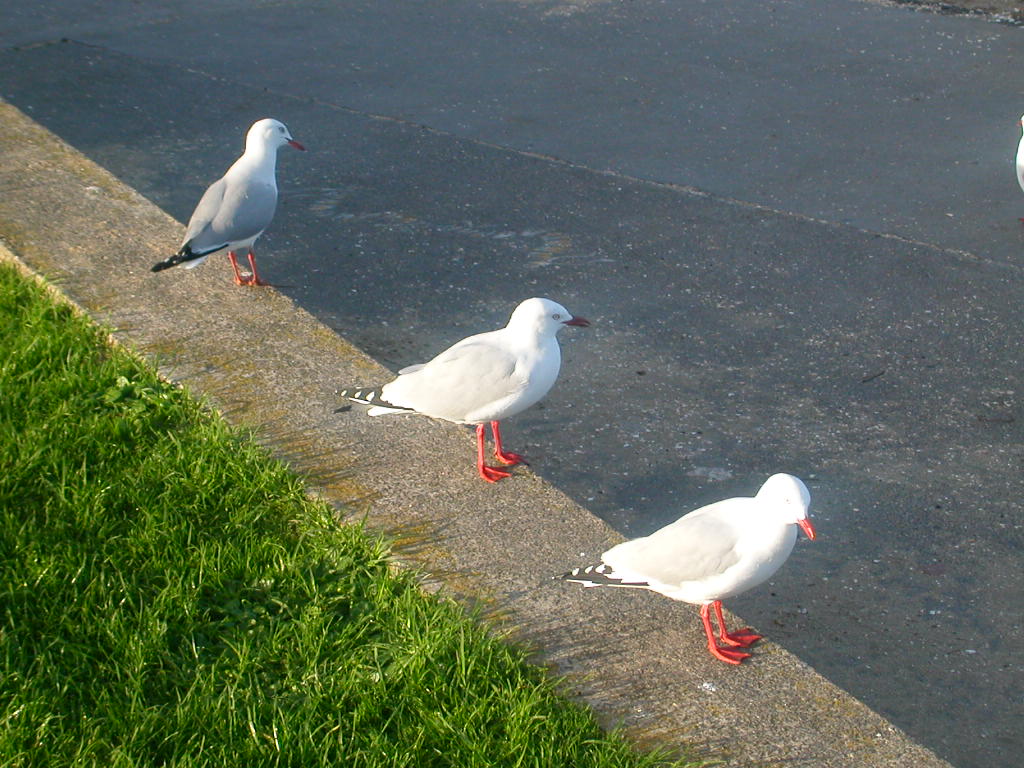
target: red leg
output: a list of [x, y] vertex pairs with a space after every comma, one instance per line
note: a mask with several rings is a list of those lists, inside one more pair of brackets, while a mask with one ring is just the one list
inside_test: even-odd
[[476, 432], [478, 445], [477, 456], [477, 468], [480, 475], [484, 480], [493, 483], [505, 477], [509, 477], [511, 473], [505, 471], [500, 469], [485, 465], [485, 450], [486, 428], [484, 424], [479, 424], [476, 428]]
[[498, 421], [490, 421], [491, 429], [493, 434], [495, 446], [495, 457], [502, 463], [506, 465], [513, 465], [521, 463], [526, 464], [525, 458], [518, 454], [504, 451], [502, 445]]
[[248, 259], [251, 270], [251, 276], [246, 285], [253, 286], [264, 286], [268, 284], [260, 280], [256, 267], [254, 252], [250, 247], [248, 254]]
[[719, 639], [724, 643], [730, 646], [737, 647], [748, 647], [763, 637], [752, 632], [748, 626], [730, 633], [725, 631], [725, 622], [722, 613], [721, 601], [714, 601], [713, 605], [719, 627]]
[[245, 285], [247, 284], [240, 272], [237, 262], [237, 258], [234, 251], [229, 251], [228, 256], [234, 272], [234, 281], [236, 285]]
[[743, 659], [749, 658], [751, 654], [719, 647], [716, 642], [714, 630], [711, 625], [709, 610], [711, 604], [703, 604], [700, 609], [700, 614], [707, 638], [709, 652], [718, 659], [727, 663], [737, 665], [741, 663]]

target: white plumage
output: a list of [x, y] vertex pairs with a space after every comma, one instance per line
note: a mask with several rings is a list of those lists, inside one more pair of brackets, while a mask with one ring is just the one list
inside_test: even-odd
[[[778, 473], [769, 478], [754, 497], [729, 498], [697, 509], [650, 535], [621, 543], [601, 555], [603, 565], [574, 570], [562, 578], [589, 586], [613, 586], [649, 589], [676, 600], [700, 605], [710, 652], [724, 661], [737, 663], [750, 655], [730, 649], [749, 645], [760, 638], [744, 629], [728, 634], [722, 622], [720, 600], [735, 596], [769, 579], [788, 558], [795, 544], [799, 526], [811, 540], [815, 538], [815, 531], [807, 515], [810, 499], [806, 486], [795, 476]], [[720, 628], [718, 639], [732, 648], [722, 648], [715, 641], [709, 621], [708, 610], [714, 609]]]
[[560, 371], [561, 356], [556, 334], [565, 326], [588, 326], [590, 321], [574, 316], [560, 304], [545, 298], [530, 298], [518, 305], [504, 328], [471, 336], [456, 343], [426, 363], [406, 367], [400, 371], [398, 377], [378, 390], [343, 390], [340, 395], [372, 406], [367, 414], [373, 416], [405, 412], [412, 412], [457, 423], [478, 425], [478, 470], [485, 480], [493, 482], [510, 473], [483, 464], [483, 425], [490, 422], [495, 440], [495, 456], [504, 464], [520, 463], [523, 457], [502, 451], [498, 422], [525, 410], [541, 400], [552, 388]]
[[[1024, 190], [1024, 133], [1018, 143], [1015, 161], [1017, 181], [1023, 192]], [[1023, 115], [1017, 123], [1024, 130], [1024, 116]], [[1020, 219], [1024, 222], [1024, 216]]]

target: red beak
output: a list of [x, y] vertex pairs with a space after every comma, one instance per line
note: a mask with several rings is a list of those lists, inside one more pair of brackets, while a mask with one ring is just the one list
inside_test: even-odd
[[287, 141], [289, 145], [301, 151], [306, 151], [305, 147], [297, 141], [291, 139]]
[[813, 541], [816, 537], [816, 533], [810, 519], [806, 518], [797, 521], [799, 526], [805, 534], [809, 540]]
[[562, 323], [569, 326], [584, 327], [590, 327], [590, 321], [582, 317], [573, 317], [569, 320]]

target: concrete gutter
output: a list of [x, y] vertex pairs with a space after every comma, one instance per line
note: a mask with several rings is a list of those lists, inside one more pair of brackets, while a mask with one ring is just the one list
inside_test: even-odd
[[[397, 537], [399, 557], [425, 570], [448, 593], [490, 606], [558, 672], [567, 675], [570, 692], [591, 704], [606, 724], [623, 724], [639, 742], [707, 747], [734, 766], [948, 766], [880, 716], [769, 640], [757, 644], [755, 657], [737, 669], [714, 660], [706, 653], [695, 609], [644, 592], [587, 590], [551, 578], [586, 562], [622, 538], [596, 517], [526, 469], [494, 487], [475, 477], [470, 432], [452, 425], [409, 416], [369, 420], [359, 408], [333, 415], [338, 387], [385, 381], [390, 373], [273, 289], [244, 290], [231, 284], [228, 265], [217, 259], [197, 270], [151, 274], [148, 269], [179, 243], [183, 226], [7, 103], [0, 100], [0, 244], [0, 258], [15, 259], [47, 279], [95, 319], [115, 329], [113, 336], [157, 366], [164, 375], [207, 398], [233, 423], [254, 427], [271, 450], [309, 478], [315, 492], [349, 514], [366, 516], [372, 526]], [[799, 548], [787, 568], [801, 568]]]

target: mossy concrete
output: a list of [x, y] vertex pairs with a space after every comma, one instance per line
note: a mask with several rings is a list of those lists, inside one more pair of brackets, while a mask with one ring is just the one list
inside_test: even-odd
[[[156, 364], [165, 376], [208, 398], [232, 422], [255, 428], [269, 447], [310, 478], [311, 489], [350, 516], [366, 516], [372, 525], [398, 535], [400, 557], [428, 571], [447, 592], [485, 604], [538, 650], [538, 658], [568, 677], [569, 692], [592, 704], [607, 724], [624, 724], [640, 743], [680, 744], [689, 741], [718, 751], [730, 765], [887, 766], [943, 766], [947, 764], [780, 647], [763, 640], [750, 661], [735, 669], [708, 656], [694, 609], [650, 594], [582, 589], [553, 578], [589, 560], [621, 538], [604, 523], [526, 469], [518, 468], [513, 478], [494, 486], [479, 481], [472, 466], [472, 436], [464, 428], [420, 418], [369, 419], [357, 408], [335, 415], [339, 387], [384, 381], [390, 373], [271, 288], [247, 289], [234, 286], [226, 262], [152, 275], [148, 268], [178, 246], [183, 226], [6, 103], [0, 102], [0, 238], [5, 258], [15, 258], [52, 283], [98, 321], [113, 327], [115, 338]], [[788, 567], [799, 567], [799, 548]]]

